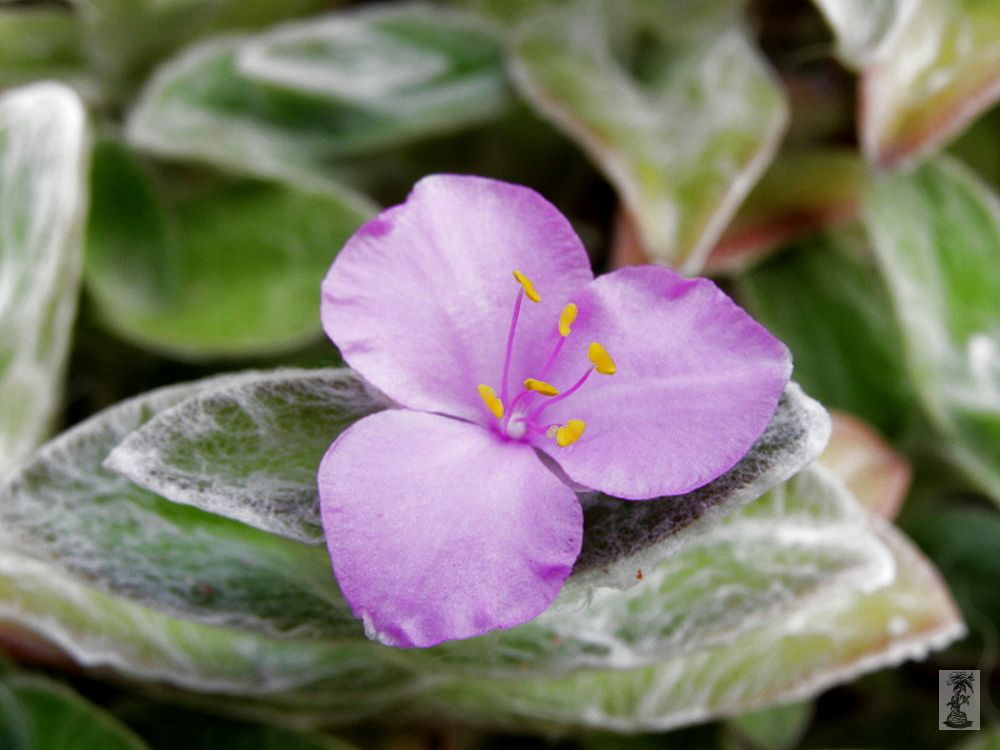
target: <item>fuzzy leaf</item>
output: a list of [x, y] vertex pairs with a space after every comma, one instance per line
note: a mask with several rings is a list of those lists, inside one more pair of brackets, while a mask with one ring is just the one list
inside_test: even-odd
[[86, 282], [104, 319], [115, 331], [135, 342], [183, 359], [269, 354], [298, 347], [321, 335], [317, 306], [319, 284], [337, 250], [374, 208], [349, 193], [243, 180], [203, 180], [195, 186], [161, 183], [122, 145], [107, 141], [96, 148], [91, 176], [92, 202], [87, 237]]
[[105, 590], [161, 611], [205, 623], [231, 626], [278, 637], [360, 635], [360, 625], [353, 619], [334, 582], [324, 549], [291, 541], [185, 505], [168, 502], [101, 467], [113, 447], [157, 412], [207, 389], [237, 385], [251, 375], [224, 377], [158, 390], [123, 403], [98, 414], [47, 444], [0, 487], [0, 540], [5, 548], [53, 563]]
[[82, 102], [70, 89], [56, 83], [41, 83], [0, 94], [0, 405], [0, 477], [30, 452], [44, 439], [60, 400], [62, 374], [70, 342], [71, 329], [76, 312], [82, 256], [80, 238], [86, 203], [85, 173], [88, 148], [88, 134]]
[[111, 453], [105, 465], [151, 491], [176, 502], [188, 504], [293, 539], [318, 544], [323, 542], [315, 475], [322, 456], [339, 433], [360, 418], [386, 407], [390, 403], [363, 383], [350, 369], [328, 370], [281, 370], [246, 379], [228, 388], [204, 392], [162, 412], [131, 434]]
[[957, 163], [941, 160], [929, 162], [911, 175], [884, 176], [873, 188], [866, 202], [865, 216], [904, 336], [907, 370], [928, 415], [948, 439], [946, 443], [950, 455], [982, 489], [1000, 503], [1000, 305], [1000, 204], [987, 188]]
[[[736, 3], [685, 5], [689, 11], [701, 6], [711, 7], [705, 24], [684, 23], [684, 13], [664, 13], [661, 4], [633, 2], [569, 3], [524, 24], [514, 45], [512, 74], [522, 93], [544, 115], [583, 147], [617, 189], [623, 203], [637, 223], [648, 256], [691, 273], [698, 272], [731, 215], [771, 159], [787, 118], [787, 105], [775, 78], [731, 9]], [[631, 41], [628, 55], [619, 50], [621, 38]]]
[[861, 69], [859, 116], [861, 137], [866, 155], [875, 163], [886, 167], [916, 160], [938, 149], [1000, 98], [1000, 4], [968, 0], [815, 0], [837, 34], [841, 56], [851, 65]]
[[879, 533], [895, 557], [896, 578], [873, 591], [843, 590], [816, 597], [793, 612], [775, 618], [723, 642], [674, 653], [650, 667], [621, 671], [583, 670], [561, 677], [490, 679], [484, 677], [458, 680], [432, 691], [431, 712], [445, 712], [485, 727], [546, 731], [585, 726], [630, 732], [663, 730], [720, 716], [741, 713], [780, 701], [803, 699], [867, 671], [924, 656], [932, 649], [942, 648], [964, 633], [960, 616], [935, 570], [912, 544], [892, 527], [880, 525]]
[[791, 348], [795, 365], [795, 376], [805, 388], [825, 405], [855, 414], [891, 437], [899, 435], [913, 398], [903, 362], [902, 345], [887, 292], [874, 264], [851, 234], [841, 232], [815, 237], [740, 276], [736, 295], [751, 313]]
[[[13, 742], [1, 746], [7, 750], [56, 750], [60, 748], [72, 748], [76, 750], [149, 750], [144, 742], [112, 716], [88, 702], [72, 690], [54, 681], [31, 675], [13, 674], [0, 681], [0, 690], [5, 689], [15, 702], [22, 718]], [[0, 740], [4, 737], [4, 713], [0, 708]]]
[[335, 161], [492, 118], [508, 101], [501, 48], [493, 33], [478, 21], [446, 9], [414, 6], [328, 15], [281, 27], [260, 35], [216, 39], [191, 48], [157, 72], [129, 117], [128, 136], [134, 144], [160, 154], [202, 160], [236, 172], [301, 179], [303, 173], [328, 179]]
[[382, 658], [379, 646], [360, 639], [350, 644], [329, 641], [276, 639], [170, 617], [127, 600], [103, 592], [52, 565], [6, 549], [0, 553], [0, 621], [12, 622], [35, 632], [83, 666], [113, 672], [133, 681], [169, 685], [192, 691], [241, 696], [268, 696], [307, 685], [327, 687], [323, 703], [331, 721], [358, 719], [393, 706], [413, 690], [412, 675]]

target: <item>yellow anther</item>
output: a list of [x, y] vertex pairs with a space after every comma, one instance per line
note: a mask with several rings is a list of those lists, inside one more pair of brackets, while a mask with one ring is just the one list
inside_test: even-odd
[[513, 273], [514, 278], [522, 285], [525, 294], [531, 301], [536, 303], [540, 302], [540, 296], [535, 289], [531, 280], [517, 269]]
[[556, 396], [559, 392], [557, 388], [546, 382], [532, 378], [526, 378], [523, 382], [525, 388], [530, 391], [536, 392], [544, 396]]
[[559, 332], [562, 337], [568, 337], [571, 332], [571, 326], [577, 316], [578, 311], [577, 306], [573, 303], [569, 303], [564, 308], [559, 319]]
[[483, 401], [492, 414], [498, 419], [502, 418], [504, 414], [504, 406], [502, 402], [497, 396], [493, 388], [484, 384], [480, 384], [477, 388], [480, 396]]
[[583, 434], [586, 428], [586, 424], [583, 420], [577, 419], [571, 419], [563, 426], [558, 428], [555, 436], [557, 444], [561, 447], [566, 447], [576, 442]]
[[594, 364], [598, 373], [612, 375], [616, 373], [616, 367], [615, 363], [604, 347], [599, 343], [593, 342], [589, 345], [588, 354], [589, 360]]

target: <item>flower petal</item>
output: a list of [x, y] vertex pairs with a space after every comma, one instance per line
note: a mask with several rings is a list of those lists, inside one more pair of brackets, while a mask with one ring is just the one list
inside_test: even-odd
[[483, 427], [437, 415], [403, 410], [388, 410], [362, 419], [343, 433], [328, 451], [318, 471], [323, 525], [336, 577], [356, 616], [364, 619], [369, 636], [395, 646], [428, 646], [450, 639], [464, 638], [523, 623], [544, 611], [559, 592], [579, 552], [582, 538], [582, 511], [575, 494], [546, 469], [530, 445], [502, 441]]
[[584, 419], [588, 427], [578, 442], [563, 448], [541, 437], [536, 444], [552, 456], [572, 480], [621, 498], [644, 499], [687, 492], [703, 485], [732, 468], [762, 433], [774, 412], [791, 370], [789, 350], [707, 279], [687, 280], [665, 268], [649, 266], [624, 269], [602, 276], [573, 299], [580, 313], [550, 378], [558, 387], [573, 383], [590, 364], [587, 357], [589, 342], [601, 342], [616, 362], [616, 375], [593, 374], [580, 390], [544, 413], [545, 421], [563, 423], [572, 418]]
[[420, 181], [404, 204], [388, 209], [362, 227], [344, 246], [323, 282], [321, 312], [325, 329], [351, 367], [401, 405], [487, 422], [492, 416], [476, 394], [479, 383], [499, 390], [508, 330], [519, 286], [511, 274], [517, 269], [534, 282], [542, 302], [523, 302], [511, 366], [511, 384], [530, 376], [527, 359], [556, 327], [562, 304], [592, 279], [588, 257], [577, 235], [557, 209], [529, 188], [478, 177], [437, 174]]

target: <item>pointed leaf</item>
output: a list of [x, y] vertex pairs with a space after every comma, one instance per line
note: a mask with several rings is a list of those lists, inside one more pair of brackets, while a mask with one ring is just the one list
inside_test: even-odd
[[928, 163], [910, 175], [885, 176], [875, 185], [866, 202], [865, 216], [902, 330], [906, 349], [905, 363], [923, 405], [936, 426], [944, 433], [951, 456], [979, 486], [1000, 503], [1000, 305], [1000, 207], [994, 194], [958, 164], [943, 159]]
[[92, 202], [87, 237], [86, 282], [104, 319], [118, 333], [139, 344], [183, 358], [270, 354], [295, 348], [319, 336], [318, 286], [337, 250], [373, 209], [350, 194], [244, 180], [203, 180], [195, 187], [182, 184], [160, 185], [143, 165], [121, 145], [107, 141], [96, 148], [91, 178]]
[[153, 608], [198, 622], [234, 626], [277, 637], [357, 635], [361, 632], [335, 584], [325, 550], [278, 537], [192, 507], [168, 502], [101, 467], [113, 447], [156, 413], [204, 390], [238, 384], [248, 375], [223, 377], [154, 391], [103, 411], [47, 444], [0, 488], [0, 538], [4, 548], [51, 562], [103, 589]]
[[[617, 189], [626, 208], [638, 224], [647, 255], [689, 273], [697, 273], [725, 225], [773, 155], [787, 117], [787, 104], [771, 72], [731, 10], [735, 3], [712, 4], [711, 21], [702, 25], [677, 23], [685, 14], [651, 12], [642, 2], [574, 3], [559, 7], [523, 26], [514, 46], [512, 73], [523, 95], [545, 116], [582, 146]], [[615, 56], [617, 38], [642, 40], [633, 51], [632, 69]]]
[[508, 100], [500, 45], [493, 33], [480, 22], [446, 9], [415, 6], [337, 14], [285, 26], [260, 35], [217, 39], [192, 48], [161, 69], [146, 88], [127, 122], [130, 141], [159, 154], [202, 160], [240, 173], [301, 179], [303, 173], [328, 179], [332, 163], [349, 155], [370, 152], [420, 137], [486, 120], [498, 113]]
[[0, 94], [0, 405], [0, 477], [35, 448], [45, 435], [59, 403], [61, 383], [77, 303], [81, 260], [80, 236], [86, 201], [85, 174], [88, 137], [83, 106], [76, 94], [60, 84], [42, 83]]
[[922, 158], [944, 144], [1000, 98], [1000, 4], [975, 0], [815, 0], [830, 22], [838, 38], [841, 54], [848, 63], [861, 69], [860, 110], [860, 133], [866, 155], [876, 164], [890, 166]]

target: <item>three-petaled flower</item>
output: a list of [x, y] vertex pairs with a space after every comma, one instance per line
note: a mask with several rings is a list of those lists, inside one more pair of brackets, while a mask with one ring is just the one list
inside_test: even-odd
[[664, 267], [628, 267], [594, 279], [584, 247], [564, 217], [541, 196], [527, 188], [478, 177], [438, 175], [419, 181], [405, 203], [388, 209], [361, 227], [338, 255], [322, 285], [322, 324], [348, 364], [400, 406], [359, 420], [340, 435], [323, 458], [318, 476], [323, 524], [334, 571], [344, 594], [371, 637], [395, 646], [427, 646], [522, 623], [542, 613], [558, 594], [578, 555], [583, 533], [582, 510], [571, 483], [624, 499], [643, 500], [692, 491], [730, 469], [764, 431], [792, 369], [787, 349], [706, 279], [686, 280]]

